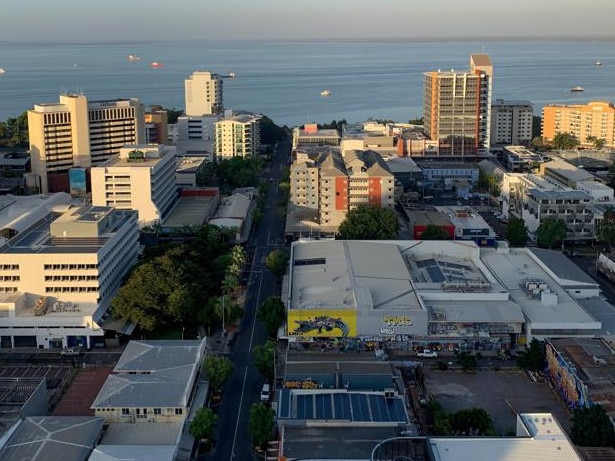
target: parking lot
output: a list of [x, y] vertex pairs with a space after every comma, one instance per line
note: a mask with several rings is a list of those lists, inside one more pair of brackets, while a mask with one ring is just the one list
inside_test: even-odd
[[570, 415], [559, 399], [552, 391], [547, 383], [535, 383], [522, 371], [479, 371], [473, 374], [451, 371], [440, 371], [425, 369], [425, 387], [429, 397], [436, 399], [447, 413], [466, 408], [478, 407], [486, 410], [492, 417], [497, 433], [503, 435], [516, 427], [516, 420], [515, 413], [542, 412], [548, 412], [554, 414], [561, 426], [568, 432], [570, 425]]

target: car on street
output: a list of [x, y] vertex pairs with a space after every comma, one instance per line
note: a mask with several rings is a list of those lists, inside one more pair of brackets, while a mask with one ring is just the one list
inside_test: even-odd
[[270, 388], [270, 384], [266, 383], [262, 385], [262, 387], [260, 395], [260, 401], [263, 402], [269, 402], [271, 395]]
[[421, 351], [417, 351], [417, 357], [428, 358], [437, 358], [438, 356], [437, 352], [433, 350], [429, 349], [425, 349]]
[[82, 353], [81, 349], [77, 348], [64, 348], [60, 353], [61, 356], [70, 357], [78, 356]]

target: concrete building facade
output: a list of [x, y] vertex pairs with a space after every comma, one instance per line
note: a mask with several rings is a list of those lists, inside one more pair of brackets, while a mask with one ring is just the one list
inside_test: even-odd
[[185, 81], [185, 112], [187, 116], [198, 116], [215, 114], [219, 114], [223, 112], [223, 80], [221, 76], [214, 73], [202, 71], [198, 71], [192, 73]]
[[433, 71], [424, 74], [424, 126], [426, 134], [433, 140], [439, 140], [438, 156], [461, 158], [467, 156], [475, 156], [483, 149], [488, 149], [490, 145], [491, 105], [493, 67], [489, 56], [485, 54], [471, 54], [469, 71]]
[[215, 137], [215, 144], [214, 151], [216, 160], [229, 159], [227, 158], [252, 156], [258, 154], [260, 150], [260, 116], [256, 115], [247, 115], [244, 114], [227, 117], [214, 123]]
[[135, 145], [122, 147], [118, 156], [91, 170], [92, 194], [92, 205], [111, 207], [122, 210], [134, 210], [138, 212], [138, 218], [141, 226], [148, 226], [158, 223], [165, 218], [177, 200], [176, 167], [175, 148], [170, 146], [156, 145]]
[[569, 133], [574, 135], [583, 147], [593, 147], [592, 137], [605, 140], [605, 147], [615, 148], [615, 107], [611, 103], [604, 101], [593, 101], [586, 104], [568, 105], [551, 105], [543, 107], [542, 113], [543, 117], [542, 136], [547, 141], [552, 141], [558, 133]]
[[532, 135], [533, 111], [533, 104], [529, 101], [522, 101], [497, 99], [491, 106], [491, 133], [490, 140], [491, 146], [512, 145], [518, 145], [529, 146]]
[[87, 168], [101, 163], [116, 155], [124, 144], [142, 144], [145, 140], [144, 108], [137, 99], [126, 99], [88, 102], [86, 95], [62, 94], [58, 103], [38, 104], [28, 111], [28, 126], [32, 171], [40, 177], [40, 189], [42, 193], [64, 191], [68, 191], [68, 171], [73, 167], [82, 167]]
[[92, 347], [95, 342], [102, 341], [103, 331], [100, 326], [106, 318], [111, 299], [119, 289], [122, 279], [136, 261], [138, 246], [138, 226], [135, 212], [114, 210], [106, 207], [86, 206], [71, 208], [68, 194], [56, 194], [3, 227], [12, 238], [5, 240], [0, 248], [0, 341], [3, 348], [20, 347], [57, 348], [77, 346]]

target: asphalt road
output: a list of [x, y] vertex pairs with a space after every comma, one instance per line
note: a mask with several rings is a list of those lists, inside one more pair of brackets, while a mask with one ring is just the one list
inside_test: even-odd
[[241, 324], [241, 328], [229, 357], [234, 362], [234, 371], [223, 391], [222, 402], [214, 408], [218, 415], [217, 432], [217, 443], [211, 452], [201, 457], [202, 460], [246, 461], [253, 459], [252, 442], [249, 433], [249, 413], [251, 405], [258, 402], [263, 379], [254, 366], [251, 352], [254, 346], [263, 344], [267, 338], [266, 331], [255, 318], [256, 309], [266, 298], [274, 294], [277, 279], [265, 268], [265, 259], [269, 252], [284, 245], [284, 222], [278, 213], [278, 205], [283, 195], [278, 187], [281, 170], [288, 164], [290, 152], [290, 141], [279, 145], [266, 177], [274, 178], [267, 193], [265, 207], [259, 228], [254, 231], [248, 245], [248, 251], [253, 250], [252, 266], [244, 307], [245, 311]]

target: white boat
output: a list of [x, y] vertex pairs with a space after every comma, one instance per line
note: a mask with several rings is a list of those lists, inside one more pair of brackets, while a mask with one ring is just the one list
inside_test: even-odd
[[581, 86], [575, 86], [570, 89], [571, 92], [583, 92], [584, 90], [585, 89]]
[[331, 91], [326, 89], [324, 91], [323, 89], [320, 93], [321, 96], [326, 97], [331, 95]]
[[155, 62], [151, 62], [150, 65], [151, 68], [161, 68], [165, 67], [165, 65], [164, 63], [153, 61]]
[[3, 68], [0, 68], [0, 74], [5, 74], [6, 72], [7, 71]]
[[602, 62], [600, 60], [596, 60], [598, 61], [595, 61], [594, 65], [597, 66], [602, 66]]
[[236, 74], [234, 72], [230, 72], [228, 75], [229, 78], [235, 78]]
[[139, 61], [140, 59], [140, 57], [134, 54], [129, 54], [128, 56], [128, 60], [131, 62]]

